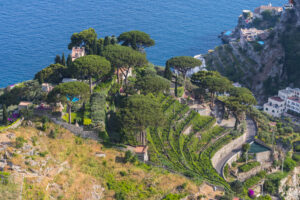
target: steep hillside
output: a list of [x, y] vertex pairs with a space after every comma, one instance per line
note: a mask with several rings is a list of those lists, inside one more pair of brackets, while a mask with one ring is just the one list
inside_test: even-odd
[[[280, 16], [265, 15], [261, 20], [253, 20], [250, 27], [246, 27], [241, 21], [245, 21], [245, 16], [241, 15], [237, 26], [231, 36], [234, 39], [224, 38], [228, 43], [218, 47], [212, 52], [204, 56], [209, 69], [216, 69], [234, 81], [240, 82], [252, 90], [260, 101], [269, 95], [276, 93], [278, 89], [287, 86], [300, 87], [300, 34], [300, 0], [296, 0], [294, 8], [290, 10], [284, 10]], [[259, 30], [263, 30], [264, 38], [249, 42], [243, 43], [239, 33], [241, 28], [257, 28]], [[257, 41], [263, 40], [262, 45]]]
[[37, 121], [33, 123], [33, 127], [23, 127], [7, 132], [0, 133], [0, 168], [5, 171], [0, 173], [0, 199], [20, 199], [22, 193], [22, 199], [87, 199], [91, 200], [104, 199], [162, 199], [169, 194], [179, 194], [183, 196], [192, 195], [205, 195], [214, 198], [213, 194], [222, 194], [219, 192], [213, 192], [213, 188], [205, 184], [200, 188], [205, 188], [200, 190], [199, 186], [183, 176], [172, 174], [163, 169], [152, 167], [136, 161], [124, 162], [124, 152], [117, 150], [117, 148], [107, 148], [107, 144], [100, 144], [96, 141], [84, 139], [75, 136], [70, 132], [51, 123], [48, 123], [46, 132], [40, 130], [41, 121]]

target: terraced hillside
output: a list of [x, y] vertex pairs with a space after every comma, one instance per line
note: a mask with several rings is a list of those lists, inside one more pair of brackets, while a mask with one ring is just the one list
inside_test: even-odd
[[215, 125], [216, 120], [212, 117], [206, 116], [200, 116], [196, 111], [189, 109], [189, 107], [180, 103], [176, 100], [169, 96], [159, 98], [161, 102], [167, 122], [164, 127], [155, 129], [156, 128], [150, 128], [148, 135], [150, 159], [155, 165], [163, 166], [171, 171], [182, 174], [190, 178], [199, 183], [205, 180], [217, 185], [221, 185], [226, 188], [229, 188], [228, 184], [217, 174], [211, 163], [210, 159], [217, 149], [230, 140], [231, 136], [228, 134], [230, 130]]

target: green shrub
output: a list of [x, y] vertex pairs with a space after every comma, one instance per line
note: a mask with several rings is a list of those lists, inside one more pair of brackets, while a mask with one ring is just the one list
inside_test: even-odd
[[9, 182], [10, 173], [6, 172], [1, 172], [0, 170], [0, 184], [7, 185]]
[[289, 172], [293, 170], [297, 165], [297, 163], [289, 157], [287, 157], [284, 162], [284, 170], [287, 172]]
[[54, 129], [52, 129], [49, 134], [49, 137], [53, 139], [55, 139], [57, 137], [58, 133], [58, 129], [52, 130]]
[[179, 194], [169, 194], [165, 196], [162, 200], [179, 200], [183, 198], [183, 197], [187, 195]]
[[266, 180], [263, 186], [265, 191], [271, 194], [275, 194], [277, 191], [276, 183], [274, 181], [270, 180]]
[[84, 141], [83, 138], [76, 136], [75, 139], [75, 143], [78, 145], [82, 145]]
[[250, 162], [241, 166], [239, 166], [239, 170], [242, 172], [247, 172], [254, 168], [261, 165], [260, 164], [259, 162]]
[[294, 153], [292, 159], [297, 162], [300, 162], [300, 154], [296, 153]]
[[124, 160], [126, 163], [130, 161], [131, 160], [133, 156], [132, 152], [128, 150], [128, 151], [125, 152], [125, 156]]
[[296, 145], [295, 145], [294, 149], [296, 152], [300, 152], [300, 144]]
[[32, 138], [31, 136], [31, 139], [33, 146], [36, 146], [36, 143], [38, 139], [37, 136], [33, 136]]
[[25, 137], [17, 137], [16, 140], [16, 148], [22, 148], [24, 144], [24, 143], [28, 142], [23, 138]]
[[234, 161], [232, 164], [232, 167], [236, 167], [237, 165], [236, 161], [235, 163]]
[[48, 123], [43, 123], [42, 128], [41, 126], [42, 131], [47, 131], [48, 127]]
[[266, 172], [264, 171], [259, 172], [257, 175], [251, 177], [244, 182], [244, 188], [247, 190], [254, 185], [256, 185], [261, 179], [265, 178], [266, 174]]
[[42, 157], [44, 157], [49, 153], [46, 151], [42, 152], [39, 152], [39, 155]]
[[184, 88], [182, 87], [178, 87], [177, 92], [178, 90], [178, 97], [182, 97], [184, 93]]
[[238, 180], [236, 181], [234, 181], [231, 185], [231, 189], [232, 187], [233, 191], [239, 194], [243, 192], [243, 183]]
[[103, 93], [94, 93], [91, 97], [91, 119], [89, 120], [95, 124], [105, 124], [105, 119], [106, 113], [105, 115], [106, 99], [105, 101], [106, 95]]
[[125, 176], [128, 174], [124, 171], [120, 171], [120, 175], [124, 177]]

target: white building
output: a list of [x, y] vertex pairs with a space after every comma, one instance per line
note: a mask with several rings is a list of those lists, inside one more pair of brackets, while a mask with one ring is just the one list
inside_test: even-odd
[[284, 100], [284, 101], [288, 101], [286, 100], [290, 97], [297, 96], [295, 97], [300, 97], [300, 89], [298, 88], [293, 89], [288, 87], [285, 89], [281, 90], [278, 92], [278, 96]]
[[269, 98], [267, 103], [263, 105], [264, 109], [263, 110], [267, 113], [275, 117], [280, 117], [281, 115], [289, 110], [300, 114], [300, 89], [298, 88], [291, 88], [287, 87], [286, 89], [281, 90], [278, 92], [278, 96], [272, 97]]
[[280, 117], [285, 111], [285, 101], [279, 97], [277, 96], [273, 97], [271, 97], [269, 98], [267, 103], [265, 104], [264, 105], [264, 111], [269, 114], [275, 117]]
[[254, 17], [256, 18], [260, 18], [262, 17], [262, 13], [265, 11], [271, 11], [273, 15], [280, 15], [283, 11], [283, 7], [276, 7], [272, 6], [271, 2], [269, 5], [263, 5], [259, 7], [254, 10]]
[[69, 78], [63, 78], [62, 83], [74, 82], [79, 81], [77, 79]]
[[299, 97], [293, 96], [295, 97], [289, 97], [287, 100], [287, 105], [286, 107], [287, 111], [290, 110], [296, 113], [299, 113], [300, 115], [300, 97]]
[[72, 50], [72, 55], [71, 53], [72, 61], [73, 61], [80, 57], [82, 57], [86, 55], [85, 48], [86, 47], [73, 47]]

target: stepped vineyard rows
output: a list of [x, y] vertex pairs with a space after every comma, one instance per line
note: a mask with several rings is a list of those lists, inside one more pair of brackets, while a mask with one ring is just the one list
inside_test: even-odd
[[[226, 133], [231, 130], [215, 125], [216, 119], [209, 116], [201, 116], [196, 111], [189, 109], [188, 105], [183, 105], [178, 101], [169, 96], [163, 96], [159, 98], [167, 121], [163, 127], [157, 128], [149, 128], [148, 133], [149, 149], [150, 159], [155, 165], [164, 167], [171, 171], [182, 174], [190, 178], [199, 183], [205, 180], [228, 188], [228, 184], [221, 178], [213, 167], [210, 159], [218, 148], [225, 144], [231, 136], [226, 136], [214, 143], [214, 148], [211, 147], [210, 143], [216, 138]], [[186, 130], [191, 130], [186, 134]]]

